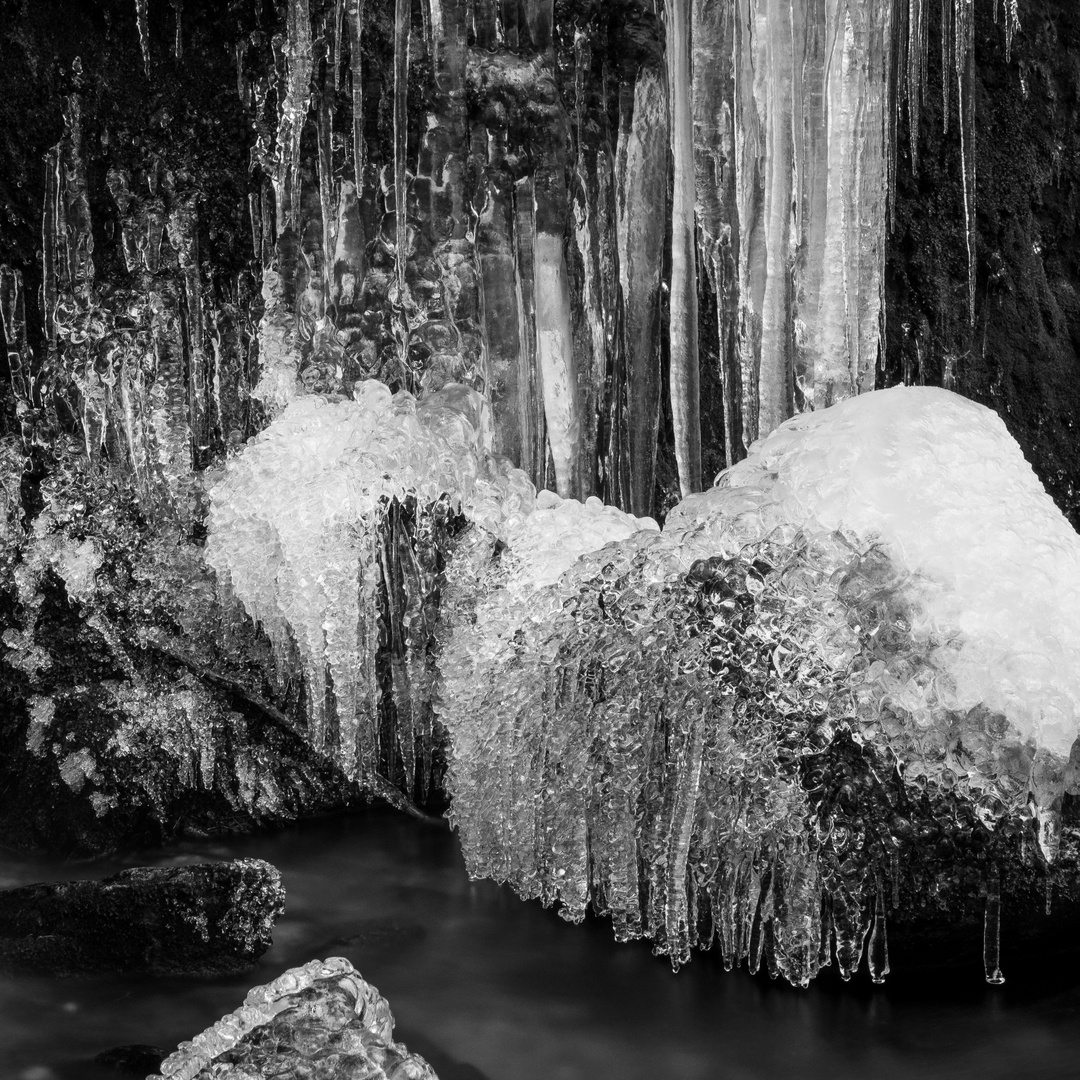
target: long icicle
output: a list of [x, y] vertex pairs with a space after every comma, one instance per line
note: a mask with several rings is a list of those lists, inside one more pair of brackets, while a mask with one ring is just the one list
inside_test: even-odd
[[699, 402], [697, 273], [695, 218], [694, 136], [691, 95], [690, 0], [674, 0], [667, 9], [666, 55], [671, 118], [670, 135], [673, 169], [672, 238], [672, 266], [670, 288], [670, 391], [676, 455], [681, 493], [684, 497], [701, 487], [701, 444]]
[[975, 172], [974, 63], [974, 21], [971, 0], [954, 0], [955, 25], [954, 50], [961, 157], [961, 180], [963, 193], [965, 237], [967, 251], [968, 301], [969, 324], [974, 327], [976, 273], [975, 250], [976, 241]]
[[983, 953], [986, 982], [993, 985], [1001, 985], [1005, 980], [1000, 968], [1000, 878], [998, 869], [995, 865], [991, 871], [987, 884], [986, 900], [984, 918]]
[[148, 19], [148, 0], [136, 0], [136, 21], [145, 76], [150, 77], [150, 53]]
[[313, 65], [309, 0], [290, 0], [288, 17], [287, 84], [278, 127], [277, 163], [275, 168], [274, 185], [277, 208], [277, 229], [279, 236], [287, 227], [296, 228], [300, 199], [300, 154], [301, 138], [309, 107], [311, 74]]
[[394, 241], [395, 279], [393, 307], [397, 307], [398, 323], [395, 332], [398, 338], [398, 354], [401, 380], [408, 386], [408, 361], [410, 329], [407, 311], [407, 288], [406, 277], [408, 232], [407, 227], [407, 179], [406, 168], [408, 133], [408, 85], [411, 33], [411, 5], [409, 0], [396, 0], [395, 9], [394, 40], [393, 134], [394, 144], [393, 176], [395, 237]]
[[352, 115], [354, 178], [358, 203], [363, 204], [364, 176], [366, 158], [366, 147], [363, 133], [364, 111], [362, 50], [362, 36], [365, 12], [364, 0], [348, 0], [348, 20], [350, 51], [349, 59], [352, 100]]

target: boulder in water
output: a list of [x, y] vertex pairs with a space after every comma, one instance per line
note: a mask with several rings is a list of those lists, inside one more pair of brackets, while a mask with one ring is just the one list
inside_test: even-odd
[[166, 976], [215, 976], [235, 974], [250, 969], [270, 945], [273, 924], [284, 909], [284, 892], [277, 869], [262, 860], [242, 860], [162, 868], [138, 867], [102, 880], [43, 883], [0, 891], [0, 969], [19, 974], [78, 975], [97, 973], [135, 973]]

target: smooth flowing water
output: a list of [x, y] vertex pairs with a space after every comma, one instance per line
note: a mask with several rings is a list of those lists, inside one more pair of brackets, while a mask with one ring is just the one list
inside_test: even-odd
[[676, 976], [642, 944], [617, 945], [603, 919], [575, 926], [491, 883], [468, 881], [456, 840], [447, 830], [403, 817], [376, 813], [304, 824], [283, 833], [182, 847], [126, 859], [73, 865], [0, 859], [0, 884], [105, 875], [132, 864], [164, 864], [241, 856], [265, 858], [280, 868], [287, 893], [287, 910], [276, 926], [274, 945], [249, 976], [207, 982], [121, 978], [0, 980], [0, 1076], [5, 1080], [89, 1080], [109, 1075], [91, 1062], [96, 1053], [123, 1044], [150, 1043], [170, 1050], [240, 1004], [247, 988], [315, 957], [345, 956], [390, 1000], [400, 1040], [429, 1059], [442, 1080], [805, 1080], [816, 1078], [955, 1080], [1076, 1077], [1080, 1057], [1080, 973], [1027, 971], [992, 989], [975, 973], [926, 975], [873, 987], [864, 971], [848, 985], [826, 976], [804, 991], [741, 972], [725, 973], [712, 954], [700, 954]]

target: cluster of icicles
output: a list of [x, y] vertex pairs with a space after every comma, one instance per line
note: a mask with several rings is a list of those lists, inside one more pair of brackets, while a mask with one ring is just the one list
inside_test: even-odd
[[300, 396], [232, 462], [213, 495], [206, 556], [287, 662], [295, 655], [306, 681], [310, 738], [315, 747], [333, 754], [349, 776], [365, 779], [377, 771], [408, 791], [426, 791], [435, 741], [429, 691], [440, 579], [457, 520], [463, 515], [495, 536], [530, 511], [535, 492], [524, 474], [490, 455], [485, 406], [478, 394], [462, 386], [448, 386], [418, 403], [412, 395], [370, 380], [355, 386], [352, 400]]
[[[436, 719], [449, 732], [451, 812], [471, 874], [496, 878], [580, 921], [588, 905], [612, 918], [619, 939], [645, 936], [677, 966], [718, 939], [726, 963], [762, 964], [802, 986], [833, 956], [847, 978], [866, 954], [875, 980], [886, 973], [885, 910], [895, 901], [905, 821], [878, 799], [874, 770], [837, 765], [831, 749], [847, 740], [933, 797], [960, 800], [985, 827], [1034, 818], [1042, 856], [1053, 861], [1079, 697], [1074, 659], [1080, 636], [1070, 599], [1080, 594], [1080, 545], [994, 413], [943, 390], [901, 387], [866, 395], [785, 424], [712, 488], [673, 509], [663, 530], [592, 499], [583, 504], [541, 492], [486, 451], [483, 399], [453, 386], [421, 403], [368, 382], [353, 401], [300, 398], [233, 463], [215, 493], [207, 555], [284, 653], [295, 650], [309, 686], [313, 739], [358, 776], [382, 769], [377, 742], [395, 730], [408, 784], [433, 757]], [[997, 942], [998, 879], [987, 866], [987, 943]], [[987, 977], [1000, 980], [994, 948], [987, 948]], [[1006, 565], [1016, 586], [991, 580]]]

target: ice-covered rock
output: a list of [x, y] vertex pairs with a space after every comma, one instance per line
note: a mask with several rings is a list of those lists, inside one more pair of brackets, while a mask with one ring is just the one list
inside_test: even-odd
[[[1066, 758], [1080, 730], [1080, 538], [1048, 495], [1000, 418], [990, 409], [940, 388], [897, 386], [795, 418], [754, 446], [748, 458], [723, 474], [711, 491], [684, 499], [669, 517], [667, 529], [694, 533], [694, 545], [734, 535], [749, 540], [780, 524], [841, 531], [861, 547], [876, 541], [895, 565], [925, 580], [912, 633], [934, 636], [957, 653], [948, 664], [951, 686], [938, 681], [927, 696], [954, 710], [982, 705], [1005, 714], [1020, 736]], [[743, 504], [761, 501], [748, 516]]]
[[[717, 937], [727, 964], [749, 962], [804, 985], [833, 954], [848, 978], [865, 955], [876, 981], [889, 969], [884, 920], [901, 899], [921, 912], [930, 896], [986, 893], [987, 977], [999, 981], [996, 946], [1004, 863], [1041, 873], [1054, 859], [1075, 726], [1075, 597], [1080, 542], [1043, 491], [1001, 421], [988, 410], [942, 390], [900, 388], [866, 395], [785, 423], [707, 491], [673, 509], [662, 533], [636, 528], [605, 546], [585, 535], [586, 514], [561, 536], [551, 510], [538, 509], [486, 568], [468, 559], [450, 565], [449, 634], [442, 653], [438, 714], [452, 735], [451, 808], [472, 874], [495, 877], [579, 920], [589, 904], [612, 917], [619, 938], [646, 936], [677, 965]], [[1035, 818], [1041, 868], [1022, 840]]]
[[506, 530], [507, 560], [513, 567], [509, 584], [518, 589], [535, 589], [554, 583], [577, 559], [606, 545], [627, 539], [639, 531], [659, 531], [659, 526], [652, 518], [637, 518], [612, 506], [605, 506], [599, 498], [591, 497], [582, 503], [574, 499], [564, 499], [549, 490], [537, 494], [535, 510], [520, 522], [512, 525]]
[[[992, 817], [999, 803], [1019, 812], [1032, 795], [1043, 853], [1052, 860], [1057, 842], [1057, 817], [1067, 778], [1067, 762], [1080, 730], [1080, 539], [1043, 488], [1002, 421], [993, 411], [948, 391], [930, 387], [894, 387], [795, 418], [756, 445], [746, 459], [722, 475], [711, 491], [685, 499], [670, 515], [667, 527], [695, 549], [751, 542], [785, 526], [844, 536], [863, 561], [844, 566], [837, 592], [863, 642], [864, 660], [852, 674], [869, 738], [888, 739], [906, 764], [909, 777], [928, 775], [951, 785], [959, 781], [991, 799], [982, 809]], [[967, 717], [968, 732], [962, 740], [943, 738], [955, 717]]]
[[213, 1078], [240, 1080], [274, 1076], [361, 1077], [372, 1080], [438, 1080], [434, 1072], [424, 1059], [393, 1040], [394, 1020], [387, 1002], [344, 958], [331, 958], [288, 970], [272, 982], [249, 991], [243, 1005], [179, 1048], [162, 1063], [160, 1074], [149, 1080], [209, 1080]]
[[[426, 784], [433, 742], [428, 687], [432, 676], [431, 647], [438, 610], [438, 583], [451, 538], [465, 520], [500, 539], [533, 508], [534, 490], [525, 475], [492, 455], [487, 405], [476, 392], [452, 383], [420, 401], [403, 391], [394, 395], [381, 383], [369, 380], [354, 387], [355, 400], [330, 400], [317, 396], [298, 397], [232, 462], [212, 495], [206, 558], [285, 657], [295, 645], [308, 689], [310, 728], [314, 744], [333, 753], [352, 776], [386, 772], [408, 789]], [[387, 746], [386, 731], [394, 731], [397, 746]]]

